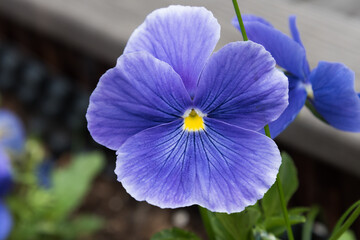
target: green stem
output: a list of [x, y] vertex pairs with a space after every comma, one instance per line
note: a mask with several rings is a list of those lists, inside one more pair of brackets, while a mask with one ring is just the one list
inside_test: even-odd
[[287, 230], [287, 233], [289, 240], [294, 240], [293, 234], [292, 231], [288, 214], [286, 204], [284, 197], [284, 195], [282, 186], [279, 176], [276, 181], [277, 186], [279, 194], [281, 204], [283, 213], [286, 226]]
[[349, 228], [355, 220], [359, 217], [360, 213], [360, 206], [357, 206], [357, 207], [351, 215], [345, 222], [337, 231], [333, 232], [332, 236], [328, 239], [331, 240], [335, 240], [339, 238], [345, 231], [349, 229]]
[[248, 39], [245, 29], [241, 15], [240, 10], [238, 5], [237, 0], [232, 0], [233, 4], [236, 14], [239, 24], [241, 31], [242, 36], [244, 41], [247, 41]]
[[[294, 239], [293, 235], [289, 218], [286, 203], [284, 197], [284, 195], [282, 185], [279, 177], [278, 176], [276, 182], [279, 194], [281, 204], [284, 218], [287, 230], [288, 239], [290, 240], [294, 240]], [[267, 137], [271, 138], [270, 130], [268, 125], [267, 124], [264, 128], [265, 134]]]
[[267, 124], [264, 128], [265, 134], [267, 137], [271, 138], [270, 130], [268, 125]]

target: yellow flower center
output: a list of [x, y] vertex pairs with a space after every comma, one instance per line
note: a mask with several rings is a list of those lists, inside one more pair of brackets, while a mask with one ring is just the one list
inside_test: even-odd
[[192, 109], [187, 111], [186, 111], [183, 117], [184, 119], [184, 127], [183, 125], [184, 130], [191, 131], [195, 131], [204, 130], [205, 127], [203, 117], [206, 116], [199, 111], [199, 110]]

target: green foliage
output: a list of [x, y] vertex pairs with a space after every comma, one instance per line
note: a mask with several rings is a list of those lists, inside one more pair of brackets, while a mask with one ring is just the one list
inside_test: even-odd
[[103, 167], [104, 160], [102, 155], [95, 152], [74, 156], [66, 167], [60, 169], [56, 169], [51, 173], [52, 181], [51, 188], [45, 188], [38, 185], [38, 177], [35, 173], [38, 166], [44, 158], [44, 151], [41, 145], [33, 139], [27, 142], [27, 149], [23, 160], [15, 165], [15, 175], [16, 187], [12, 194], [7, 199], [7, 203], [13, 215], [14, 221], [13, 229], [9, 239], [14, 240], [22, 239], [33, 240], [52, 239], [57, 240], [76, 239], [81, 236], [90, 234], [99, 229], [103, 226], [103, 220], [96, 216], [75, 214], [73, 217], [72, 213], [78, 208], [89, 189], [93, 180]]
[[342, 234], [338, 239], [339, 240], [356, 240], [356, 236], [355, 235], [351, 230], [348, 230]]
[[84, 154], [76, 156], [71, 162], [70, 166], [64, 169], [59, 169], [54, 172], [53, 177], [53, 188], [50, 190], [54, 200], [53, 205], [54, 206], [51, 212], [51, 219], [61, 219], [65, 217], [71, 213], [78, 205], [82, 199], [89, 189], [92, 180], [98, 173], [102, 169], [103, 165], [103, 157], [98, 153], [94, 153], [90, 154]]
[[348, 208], [338, 221], [334, 228], [329, 240], [335, 240], [339, 238], [345, 234], [353, 223], [360, 215], [360, 200], [358, 200], [358, 201]]
[[176, 228], [174, 228], [170, 229], [164, 230], [155, 234], [151, 239], [152, 240], [200, 240], [200, 238], [193, 233], [180, 229]]
[[308, 213], [306, 221], [303, 227], [302, 234], [302, 240], [311, 240], [312, 235], [312, 231], [313, 227], [316, 217], [317, 216], [319, 212], [319, 208], [317, 206], [313, 206]]
[[[278, 177], [280, 178], [283, 187], [284, 193], [284, 197], [287, 204], [292, 196], [296, 191], [298, 187], [297, 171], [295, 166], [290, 156], [286, 153], [282, 153], [282, 164], [279, 171]], [[275, 183], [268, 191], [264, 196], [262, 200], [262, 206], [266, 217], [270, 217], [276, 215], [278, 215], [282, 213], [278, 190]]]
[[223, 240], [234, 240], [249, 239], [253, 227], [259, 219], [261, 215], [259, 209], [255, 206], [250, 206], [243, 211], [239, 213], [228, 214], [224, 213], [214, 213], [207, 210], [201, 207], [201, 213], [204, 220], [208, 221], [212, 231], [208, 233], [210, 239]]

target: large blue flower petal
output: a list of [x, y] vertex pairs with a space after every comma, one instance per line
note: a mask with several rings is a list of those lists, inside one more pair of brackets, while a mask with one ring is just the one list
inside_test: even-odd
[[6, 240], [8, 237], [10, 233], [12, 226], [12, 218], [8, 210], [2, 202], [0, 200], [0, 240]]
[[116, 67], [106, 72], [101, 78], [96, 88], [90, 98], [90, 102], [86, 117], [88, 121], [88, 128], [93, 138], [101, 144], [111, 149], [117, 150], [127, 138], [147, 128], [155, 126], [163, 123], [170, 122], [182, 116], [186, 110], [191, 104], [191, 99], [187, 92], [179, 75], [166, 63], [155, 58], [147, 52], [136, 52], [122, 55], [119, 59]]
[[175, 208], [198, 204], [212, 211], [229, 213], [242, 211], [246, 206], [254, 204], [270, 187], [274, 183], [281, 161], [279, 150], [273, 140], [261, 134], [205, 117], [205, 130], [189, 132], [183, 129], [183, 120], [179, 119], [173, 122], [145, 130], [127, 140], [118, 151], [117, 166], [115, 172], [126, 190], [136, 199], [140, 201], [145, 201], [163, 208]]
[[[292, 39], [278, 30], [262, 22], [266, 20], [260, 21], [256, 21], [252, 20], [250, 21], [244, 21], [245, 28], [249, 39], [264, 46], [266, 50], [270, 52], [275, 59], [277, 64], [301, 79], [305, 79], [306, 75], [306, 56], [305, 50], [302, 46]], [[233, 22], [235, 27], [240, 30], [239, 23]]]
[[10, 162], [8, 157], [4, 151], [4, 150], [0, 148], [0, 198], [4, 196], [10, 189], [12, 185], [12, 174]]
[[269, 53], [260, 45], [250, 41], [228, 44], [210, 58], [200, 78], [198, 87], [194, 101], [195, 106], [208, 116], [208, 117], [221, 120], [244, 128], [257, 131], [280, 116], [288, 104], [288, 81], [284, 74], [279, 71], [275, 68], [275, 62]]
[[15, 115], [10, 112], [6, 110], [0, 110], [0, 146], [9, 151], [13, 153], [17, 153], [22, 151], [24, 147], [25, 140], [25, 136], [23, 126], [20, 121]]
[[333, 63], [320, 61], [316, 69], [314, 69], [311, 73], [309, 77], [314, 93], [314, 99], [312, 103], [323, 118], [332, 126], [344, 131], [360, 132], [360, 100], [358, 95], [354, 89], [354, 72], [341, 63]]
[[145, 22], [138, 27], [131, 36], [124, 51], [126, 53], [137, 51], [146, 51], [152, 54], [157, 58], [170, 64], [181, 77], [189, 93], [193, 96], [198, 78], [208, 58], [214, 50], [220, 36], [220, 26], [211, 12], [202, 7], [174, 6], [169, 7], [156, 10], [147, 16]]
[[279, 118], [273, 122], [269, 124], [270, 131], [272, 138], [274, 138], [280, 134], [296, 117], [305, 104], [307, 93], [302, 82], [300, 80], [289, 77], [289, 104], [288, 106]]

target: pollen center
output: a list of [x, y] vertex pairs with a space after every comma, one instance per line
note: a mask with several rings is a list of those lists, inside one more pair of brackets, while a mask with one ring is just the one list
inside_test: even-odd
[[191, 131], [195, 131], [204, 130], [205, 127], [203, 118], [205, 115], [200, 112], [200, 111], [193, 109], [186, 111], [183, 117], [184, 119], [184, 127], [183, 125], [184, 130]]

